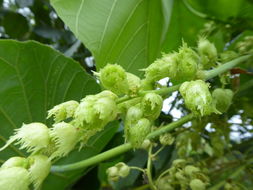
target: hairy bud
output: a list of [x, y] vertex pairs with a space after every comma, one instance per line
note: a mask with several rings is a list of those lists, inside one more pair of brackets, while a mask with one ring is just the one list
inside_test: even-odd
[[121, 94], [125, 94], [127, 93], [129, 89], [127, 81], [127, 75], [125, 71], [120, 65], [114, 64], [108, 64], [102, 69], [101, 69], [98, 75], [100, 80], [102, 84], [106, 89], [110, 90], [116, 94], [120, 95]]
[[212, 95], [216, 109], [222, 113], [226, 112], [230, 106], [232, 102], [233, 94], [234, 94], [232, 90], [228, 89], [227, 89], [218, 88], [213, 91]]
[[47, 147], [50, 141], [49, 130], [46, 125], [45, 125], [41, 123], [31, 123], [29, 124], [23, 124], [23, 126], [21, 128], [17, 129], [16, 130], [14, 135], [10, 137], [5, 146], [0, 149], [0, 151], [1, 151], [7, 147], [12, 143], [15, 141], [17, 141], [16, 145], [17, 144], [21, 144], [21, 149], [27, 149], [28, 152], [35, 152]]
[[212, 112], [219, 113], [215, 108], [213, 104], [212, 96], [211, 95], [208, 88], [209, 88], [208, 84], [201, 80], [195, 80], [197, 81], [185, 82], [181, 85], [179, 90], [184, 99], [186, 107], [192, 111], [195, 115], [199, 116], [203, 116], [211, 114]]
[[142, 109], [145, 117], [151, 120], [154, 120], [158, 118], [162, 109], [163, 104], [163, 100], [161, 96], [155, 93], [147, 93], [143, 98], [141, 104]]
[[73, 126], [70, 124], [63, 122], [55, 124], [54, 123], [53, 127], [50, 132], [50, 136], [51, 136], [55, 145], [55, 149], [56, 149], [53, 153], [50, 158], [53, 159], [57, 157], [61, 157], [65, 156], [71, 151], [75, 148], [76, 144], [80, 141], [80, 135], [78, 129]]
[[145, 72], [145, 76], [147, 81], [151, 81], [152, 82], [157, 81], [161, 79], [166, 77], [170, 77], [174, 78], [176, 74], [177, 68], [177, 63], [175, 59], [177, 55], [177, 53], [172, 53], [174, 54], [165, 54], [161, 57], [163, 58], [158, 59], [150, 65], [145, 69], [143, 69]]
[[116, 100], [117, 96], [114, 94], [108, 91], [104, 91], [96, 95], [90, 95], [85, 97], [81, 102], [76, 110], [73, 123], [77, 127], [81, 127], [86, 129], [90, 129], [92, 130], [96, 128], [96, 129], [100, 130], [109, 122], [115, 119], [116, 116], [118, 111], [117, 108], [115, 100]]
[[64, 120], [68, 118], [70, 118], [74, 116], [74, 113], [79, 104], [78, 102], [71, 100], [55, 106], [50, 110], [48, 112], [48, 118], [51, 118], [49, 117], [54, 116], [54, 121], [57, 123]]
[[2, 166], [0, 167], [3, 168], [8, 168], [15, 167], [19, 167], [27, 169], [28, 167], [28, 160], [26, 158], [20, 157], [11, 157], [11, 158], [4, 162]]
[[206, 187], [205, 183], [198, 179], [193, 179], [192, 181], [191, 179], [190, 185], [191, 189], [194, 190], [205, 190], [206, 188]]
[[208, 69], [212, 66], [214, 65], [217, 60], [217, 50], [214, 44], [209, 41], [208, 40], [204, 38], [200, 38], [198, 44], [198, 52], [201, 58], [201, 62], [203, 69]]
[[178, 82], [182, 82], [188, 80], [192, 80], [196, 78], [197, 71], [198, 67], [199, 57], [195, 51], [192, 48], [188, 47], [186, 43], [183, 43], [183, 45], [179, 50], [177, 57], [178, 66], [177, 69], [177, 73], [175, 77], [176, 81]]
[[136, 148], [140, 148], [147, 135], [151, 132], [151, 124], [149, 120], [145, 118], [141, 118], [143, 119], [138, 120], [136, 124], [132, 126], [130, 126], [129, 131], [129, 140], [133, 147]]
[[127, 80], [129, 88], [129, 93], [132, 97], [133, 96], [137, 94], [139, 90], [141, 85], [141, 81], [140, 78], [133, 74], [127, 72]]
[[29, 173], [26, 169], [19, 167], [13, 167], [9, 168], [1, 168], [0, 171], [0, 185], [1, 189], [6, 190], [29, 190], [30, 181], [29, 178]]
[[51, 166], [51, 162], [49, 158], [43, 155], [33, 155], [35, 156], [31, 156], [27, 159], [29, 159], [30, 166], [29, 171], [33, 185], [34, 185], [34, 189], [36, 190], [40, 189], [40, 187], [42, 183], [48, 175], [50, 171]]

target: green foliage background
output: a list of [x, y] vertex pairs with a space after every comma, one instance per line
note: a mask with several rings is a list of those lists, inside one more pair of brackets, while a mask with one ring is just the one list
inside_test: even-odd
[[[253, 34], [253, 1], [245, 0], [142, 0], [51, 0], [51, 2], [44, 0], [14, 0], [12, 1], [1, 1], [0, 23], [1, 21], [0, 60], [0, 132], [1, 145], [3, 145], [14, 129], [20, 127], [22, 123], [28, 123], [33, 121], [44, 122], [50, 125], [52, 121], [46, 121], [46, 111], [55, 105], [70, 99], [79, 100], [86, 95], [100, 92], [100, 87], [91, 74], [91, 70], [97, 70], [109, 63], [116, 63], [121, 65], [128, 71], [143, 76], [139, 69], [144, 68], [150, 64], [164, 52], [175, 51], [181, 45], [182, 39], [190, 45], [195, 45], [198, 38], [197, 34], [203, 29], [206, 22], [213, 21], [216, 27], [208, 35], [221, 52], [233, 48], [233, 44], [245, 36]], [[236, 139], [230, 143], [234, 145], [230, 150], [237, 152], [239, 158], [252, 155], [252, 114], [253, 93], [252, 62], [241, 66], [244, 71], [240, 76], [234, 77], [231, 88], [238, 91], [233, 105], [226, 115], [225, 119], [221, 119], [223, 125], [231, 126], [229, 119], [233, 117], [239, 117], [241, 122], [235, 129], [239, 135], [240, 144]], [[82, 189], [89, 184], [89, 189], [97, 189], [106, 187], [108, 183], [104, 174], [106, 168], [118, 161], [125, 161], [130, 164], [142, 167], [146, 163], [144, 151], [136, 151], [118, 157], [101, 164], [94, 168], [61, 174], [52, 173], [44, 183], [43, 190], [58, 189]], [[119, 122], [113, 122], [102, 132], [91, 139], [89, 146], [80, 152], [75, 151], [69, 156], [58, 161], [57, 164], [72, 163], [89, 157], [102, 151], [123, 143], [122, 130], [118, 130]], [[155, 165], [155, 172], [159, 173], [161, 169], [168, 166], [175, 154], [175, 147], [169, 147], [164, 150]], [[138, 172], [134, 172], [126, 179], [115, 184], [115, 189], [125, 189], [142, 184], [142, 179]], [[0, 153], [0, 158], [2, 162], [11, 156], [25, 154], [13, 145], [5, 151]], [[170, 112], [160, 115], [159, 122], [170, 122], [173, 116]], [[246, 174], [245, 186], [252, 187], [252, 177]], [[171, 103], [184, 114], [188, 113], [182, 105]], [[84, 59], [92, 55], [95, 59], [94, 64], [88, 64]], [[219, 86], [221, 81], [217, 79], [210, 81], [214, 87]], [[221, 173], [225, 175], [231, 171], [225, 167]], [[221, 179], [220, 174], [212, 177], [217, 181]], [[174, 99], [174, 103], [180, 98]], [[228, 155], [229, 158], [236, 155]], [[16, 41], [5, 39], [15, 39]]]

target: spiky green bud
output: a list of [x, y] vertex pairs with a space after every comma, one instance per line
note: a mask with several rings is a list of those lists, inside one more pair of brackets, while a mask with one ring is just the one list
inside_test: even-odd
[[209, 91], [209, 85], [203, 81], [201, 80], [195, 80], [197, 81], [185, 82], [181, 85], [179, 90], [184, 99], [186, 107], [192, 111], [196, 116], [203, 116], [211, 114], [212, 112], [219, 113], [215, 108], [214, 106], [212, 97], [210, 92]]
[[137, 123], [132, 126], [130, 126], [129, 131], [129, 140], [133, 147], [136, 148], [140, 148], [147, 135], [151, 132], [151, 124], [149, 120], [145, 118], [143, 118], [139, 120], [138, 119]]
[[139, 90], [141, 85], [141, 81], [140, 78], [135, 75], [131, 73], [128, 73], [127, 71], [127, 80], [129, 88], [129, 92], [127, 93], [130, 94], [132, 96], [137, 95], [137, 94]]
[[13, 167], [9, 168], [1, 168], [0, 171], [0, 188], [4, 190], [29, 190], [30, 180], [29, 172], [25, 169], [20, 167]]
[[216, 88], [218, 89], [215, 89], [212, 93], [213, 100], [217, 110], [221, 112], [221, 113], [225, 113], [228, 109], [230, 106], [232, 102], [233, 96], [234, 94], [232, 90], [228, 89]]
[[201, 64], [203, 69], [208, 69], [213, 66], [217, 60], [218, 55], [217, 50], [214, 44], [209, 41], [208, 40], [204, 38], [200, 38], [198, 42], [198, 52], [201, 58]]
[[125, 71], [120, 65], [114, 64], [108, 64], [102, 69], [101, 69], [98, 75], [100, 80], [102, 84], [106, 89], [110, 90], [116, 94], [120, 95], [121, 94], [125, 94], [127, 93], [129, 89], [127, 79], [127, 75]]
[[30, 166], [29, 171], [31, 179], [32, 182], [35, 190], [39, 190], [42, 183], [48, 175], [50, 173], [51, 163], [50, 159], [47, 157], [43, 155], [33, 155], [35, 156], [31, 156], [27, 159], [29, 159]]
[[191, 179], [190, 185], [191, 189], [194, 190], [205, 190], [206, 188], [206, 187], [205, 183], [198, 179], [193, 179], [192, 181]]
[[53, 127], [50, 132], [50, 135], [55, 145], [55, 150], [51, 156], [49, 157], [52, 159], [65, 156], [74, 149], [76, 145], [80, 140], [80, 135], [79, 130], [70, 124], [68, 123], [63, 122], [55, 124], [54, 123]]
[[178, 63], [176, 76], [173, 78], [172, 76], [172, 79], [174, 79], [178, 82], [182, 82], [188, 80], [192, 80], [196, 78], [199, 60], [199, 56], [197, 54], [192, 48], [188, 47], [186, 43], [183, 43], [183, 46], [180, 48], [176, 58], [177, 58], [177, 63]]
[[52, 115], [54, 117], [54, 121], [57, 123], [62, 121], [68, 118], [70, 118], [74, 116], [74, 113], [79, 104], [78, 102], [71, 100], [55, 106], [50, 110], [48, 112], [48, 117], [49, 119]]
[[158, 118], [161, 112], [163, 104], [163, 100], [161, 96], [155, 93], [147, 93], [143, 98], [141, 103], [141, 107], [143, 111], [145, 117], [151, 120], [154, 120]]
[[10, 138], [7, 142], [5, 146], [0, 149], [0, 151], [1, 151], [7, 147], [12, 143], [17, 140], [16, 144], [20, 144], [22, 146], [19, 148], [24, 149], [26, 149], [28, 153], [29, 152], [35, 152], [47, 147], [50, 141], [49, 130], [46, 125], [45, 125], [41, 123], [32, 123], [28, 124], [22, 124], [24, 125], [20, 128], [15, 130], [15, 134], [12, 136]]
[[175, 59], [177, 55], [178, 54], [174, 53], [172, 54], [165, 54], [161, 57], [163, 58], [158, 59], [150, 65], [145, 69], [143, 69], [145, 72], [145, 77], [147, 81], [151, 81], [151, 83], [159, 80], [166, 77], [175, 77], [177, 69], [177, 63]]
[[27, 169], [28, 168], [28, 164], [29, 164], [27, 159], [22, 157], [12, 157], [10, 158], [6, 161], [5, 161], [1, 167], [1, 168], [5, 169], [3, 168], [19, 167]]
[[85, 129], [91, 129], [91, 130], [95, 128], [98, 129], [103, 129], [104, 126], [109, 122], [115, 119], [116, 116], [118, 112], [117, 107], [115, 100], [116, 100], [117, 96], [109, 91], [104, 91], [96, 95], [90, 95], [81, 100], [81, 102], [76, 110], [73, 123], [77, 127], [81, 127]]

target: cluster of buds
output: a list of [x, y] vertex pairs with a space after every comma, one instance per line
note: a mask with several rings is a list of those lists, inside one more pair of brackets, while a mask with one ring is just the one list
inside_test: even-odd
[[151, 132], [151, 125], [154, 120], [157, 119], [160, 114], [162, 108], [163, 100], [161, 96], [154, 93], [147, 93], [142, 99], [140, 103], [134, 106], [131, 106], [127, 111], [125, 119], [125, 134], [126, 140], [130, 142], [135, 148], [139, 148], [142, 146], [143, 142], [148, 134]]
[[13, 157], [8, 160], [1, 166], [0, 171], [0, 187], [4, 187], [5, 190], [29, 190], [29, 186], [32, 184], [35, 190], [41, 189], [40, 188], [42, 183], [49, 173], [50, 171], [51, 166], [51, 162], [49, 158], [43, 155], [38, 154], [38, 155], [29, 156], [28, 158], [18, 157]]
[[129, 175], [130, 171], [130, 167], [124, 163], [122, 162], [117, 163], [115, 166], [114, 166], [107, 169], [106, 174], [107, 172], [108, 180], [111, 181], [117, 181], [121, 178], [123, 178]]
[[253, 52], [252, 50], [253, 48], [253, 36], [251, 35], [252, 36], [248, 36], [244, 37], [244, 39], [236, 44], [236, 48], [237, 48], [239, 53], [242, 54], [249, 54]]
[[183, 189], [187, 189], [189, 187], [193, 190], [205, 190], [209, 182], [209, 178], [205, 175], [203, 171], [201, 171], [198, 167], [191, 165], [187, 164], [187, 161], [183, 159], [176, 159], [178, 160], [174, 160], [171, 167], [168, 171], [168, 175], [164, 177], [159, 179], [156, 183], [160, 190], [160, 186], [163, 189], [164, 186], [168, 186], [168, 189], [174, 189], [179, 186]]

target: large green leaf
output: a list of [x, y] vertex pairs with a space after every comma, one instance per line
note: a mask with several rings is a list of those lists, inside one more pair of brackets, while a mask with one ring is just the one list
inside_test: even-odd
[[[47, 110], [60, 103], [72, 99], [79, 100], [86, 95], [98, 92], [100, 88], [96, 81], [85, 72], [78, 63], [69, 58], [64, 57], [63, 55], [49, 47], [32, 41], [26, 42], [20, 42], [9, 40], [0, 40], [0, 141], [2, 147], [8, 137], [13, 134], [14, 129], [19, 128], [23, 123], [38, 122], [42, 122], [47, 123], [49, 127], [51, 122], [46, 120]], [[106, 144], [111, 138], [115, 131], [116, 123], [113, 123], [111, 127], [107, 127], [106, 129], [91, 140], [89, 147], [80, 152], [74, 152], [67, 157], [58, 162], [59, 164], [75, 162], [93, 155], [99, 153]], [[51, 174], [47, 180], [43, 189], [48, 190], [55, 189], [59, 190], [63, 189], [83, 174], [83, 172], [76, 171], [66, 174]], [[25, 152], [19, 150], [13, 145], [0, 153], [0, 158], [2, 162], [7, 159], [13, 156], [26, 156]]]
[[109, 63], [117, 63], [121, 65], [127, 70], [136, 74], [140, 73], [138, 69], [143, 68], [150, 64], [160, 53], [162, 45], [167, 34], [167, 31], [170, 20], [170, 16], [173, 0], [88, 0], [51, 0], [51, 2], [58, 14], [74, 33], [78, 39], [82, 41], [93, 54], [95, 58], [97, 67], [100, 68]]

